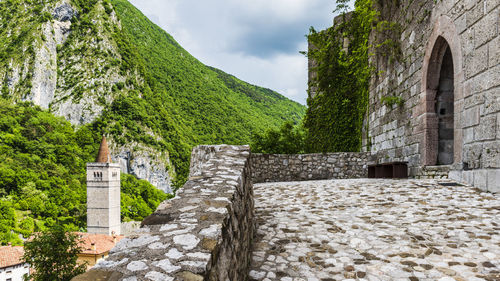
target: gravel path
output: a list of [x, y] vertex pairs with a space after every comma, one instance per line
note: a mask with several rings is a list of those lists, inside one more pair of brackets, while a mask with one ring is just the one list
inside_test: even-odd
[[356, 179], [300, 182], [255, 184], [254, 188], [256, 213], [258, 229], [254, 244], [253, 260], [250, 275], [253, 280], [278, 280], [287, 281], [310, 280], [429, 280], [451, 281], [456, 280], [500, 280], [500, 195], [479, 192], [467, 186], [444, 186], [433, 180], [388, 180]]

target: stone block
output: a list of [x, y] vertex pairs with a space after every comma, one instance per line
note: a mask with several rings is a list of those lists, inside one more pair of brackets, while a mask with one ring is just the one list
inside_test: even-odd
[[483, 45], [475, 50], [470, 54], [465, 57], [465, 73], [467, 78], [473, 77], [474, 76], [488, 68], [488, 45]]
[[465, 98], [464, 103], [464, 108], [466, 108], [467, 109], [477, 105], [480, 105], [484, 103], [484, 94], [482, 93], [475, 93]]
[[476, 3], [474, 4], [473, 4], [471, 8], [467, 13], [467, 15], [466, 19], [467, 27], [470, 27], [480, 19], [483, 17], [484, 13], [484, 5], [483, 1], [472, 1]]
[[481, 166], [481, 159], [483, 151], [483, 145], [480, 143], [475, 143], [471, 145], [465, 145], [464, 148], [464, 154], [463, 152], [464, 157], [463, 162], [468, 164], [468, 167], [472, 169], [479, 169]]
[[464, 122], [463, 127], [465, 128], [477, 125], [479, 124], [480, 116], [480, 110], [479, 106], [474, 106], [476, 107], [473, 107], [464, 111], [463, 114], [463, 118]]
[[493, 140], [496, 138], [496, 122], [497, 116], [495, 115], [487, 115], [489, 116], [481, 117], [481, 118], [479, 126], [474, 127], [474, 140], [476, 141]]
[[482, 169], [480, 170], [474, 170], [474, 187], [481, 189], [479, 190], [487, 191], [487, 177], [488, 175], [487, 170]]
[[474, 38], [474, 30], [472, 29], [467, 29], [460, 35], [463, 53], [463, 57], [466, 57], [472, 54], [475, 49]]
[[464, 13], [455, 20], [455, 24], [457, 29], [458, 34], [461, 34], [466, 30], [467, 26], [466, 18], [466, 14]]
[[470, 83], [470, 89], [471, 93], [483, 92], [484, 91], [491, 89], [500, 85], [500, 79], [498, 79], [498, 73], [500, 73], [500, 64], [497, 65], [497, 66], [490, 68], [486, 71], [474, 77]]
[[499, 19], [498, 14], [498, 10], [489, 13], [483, 18], [474, 26], [475, 40], [475, 44], [476, 48], [484, 44], [492, 39], [498, 35], [498, 21]]
[[480, 108], [480, 114], [483, 115], [488, 115], [493, 113], [500, 112], [500, 88], [496, 88], [488, 91], [484, 93], [484, 102], [482, 106]]
[[496, 141], [485, 143], [482, 145], [481, 158], [481, 167], [484, 168], [500, 168], [500, 141], [496, 139]]
[[457, 170], [453, 170], [451, 171], [450, 171], [448, 175], [449, 179], [451, 179], [458, 182], [462, 182], [462, 171]]
[[496, 128], [497, 132], [497, 140], [500, 140], [500, 113], [498, 113], [497, 116], [497, 130]]
[[495, 36], [497, 37], [488, 43], [489, 47], [489, 52], [488, 50], [489, 58], [489, 67], [492, 67], [497, 65], [500, 64], [500, 36]]
[[500, 5], [500, 0], [485, 0], [486, 11], [487, 13], [489, 12], [496, 7]]
[[488, 170], [488, 191], [491, 192], [496, 193], [500, 193], [500, 169], [496, 169], [494, 170]]
[[474, 128], [472, 127], [463, 130], [464, 134], [464, 143], [470, 143], [474, 141]]
[[500, 193], [500, 169], [496, 169], [492, 170], [488, 170], [488, 175], [487, 182], [488, 188], [487, 186], [488, 191], [495, 193]]
[[474, 172], [472, 171], [463, 171], [462, 174], [462, 181], [467, 184], [472, 185], [474, 185]]

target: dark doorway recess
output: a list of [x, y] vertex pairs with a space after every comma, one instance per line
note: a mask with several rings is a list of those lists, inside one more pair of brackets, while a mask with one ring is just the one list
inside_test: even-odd
[[454, 143], [454, 84], [453, 61], [450, 48], [447, 46], [442, 60], [439, 79], [439, 84], [435, 103], [438, 120], [438, 152], [436, 164], [439, 165], [449, 165], [453, 163], [454, 153], [453, 149]]
[[454, 136], [455, 134], [454, 121], [455, 83], [454, 62], [451, 48], [447, 41], [442, 37], [439, 36], [436, 40], [431, 54], [429, 58], [426, 76], [426, 93], [424, 135], [424, 166], [450, 165], [455, 162], [454, 156], [455, 142]]

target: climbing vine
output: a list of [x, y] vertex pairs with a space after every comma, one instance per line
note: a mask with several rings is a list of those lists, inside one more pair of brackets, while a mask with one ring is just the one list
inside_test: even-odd
[[[361, 147], [361, 135], [364, 116], [367, 110], [369, 85], [372, 69], [369, 63], [369, 41], [371, 31], [377, 16], [376, 12], [372, 7], [372, 0], [358, 0], [355, 4], [355, 10], [349, 14], [344, 13], [341, 22], [323, 32], [316, 32], [312, 27], [308, 38], [311, 46], [307, 55], [317, 64], [312, 70], [315, 74], [315, 78], [310, 81], [309, 89], [316, 89], [316, 95], [308, 98], [308, 109], [305, 116], [304, 125], [308, 132], [306, 141], [311, 150], [319, 152], [352, 151], [359, 151]], [[343, 3], [347, 1], [337, 1]]]
[[317, 33], [312, 27], [308, 36], [310, 46], [307, 56], [315, 65], [312, 70], [313, 74], [309, 87], [308, 107], [303, 125], [307, 131], [306, 146], [312, 152], [360, 151], [362, 143], [363, 120], [367, 114], [370, 80], [375, 73], [375, 68], [371, 63], [371, 56], [381, 57], [389, 64], [399, 59], [401, 52], [398, 38], [401, 28], [397, 23], [380, 20], [379, 13], [372, 0], [356, 0], [354, 12], [346, 13], [348, 0], [337, 0], [337, 8], [345, 10], [340, 19], [333, 27]]

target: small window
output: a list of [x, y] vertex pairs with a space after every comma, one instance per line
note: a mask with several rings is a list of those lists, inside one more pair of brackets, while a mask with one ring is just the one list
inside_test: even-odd
[[6, 281], [12, 281], [12, 279], [11, 278], [7, 278]]
[[116, 177], [117, 176], [117, 172], [112, 172], [112, 177]]

